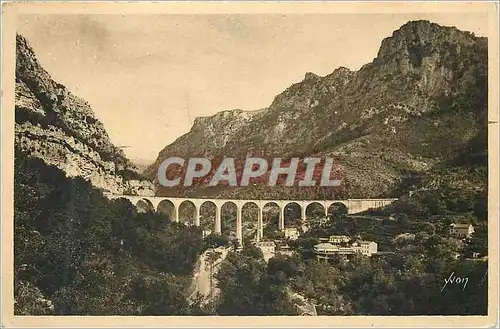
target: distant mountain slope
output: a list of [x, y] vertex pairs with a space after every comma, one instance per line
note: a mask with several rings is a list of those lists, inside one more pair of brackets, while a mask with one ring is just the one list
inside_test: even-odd
[[[155, 179], [160, 162], [169, 156], [207, 156], [213, 158], [228, 156], [244, 158], [248, 154], [285, 157], [298, 156], [333, 156], [340, 161], [343, 185], [338, 197], [378, 197], [394, 195], [395, 189], [409, 172], [423, 173], [439, 164], [453, 159], [475, 138], [485, 138], [487, 105], [487, 39], [450, 27], [445, 27], [426, 21], [411, 21], [383, 40], [376, 58], [358, 71], [340, 67], [324, 78], [308, 72], [304, 80], [291, 86], [277, 96], [269, 107], [255, 112], [237, 110], [220, 112], [210, 117], [196, 118], [191, 131], [163, 149], [155, 162], [144, 172], [151, 180]], [[164, 195], [180, 194], [187, 195], [220, 195], [240, 197], [251, 195], [266, 197], [329, 197], [329, 192], [320, 188], [267, 188], [263, 186], [233, 189], [209, 189], [199, 185], [188, 189], [174, 189], [157, 186], [157, 193]], [[486, 153], [486, 140], [481, 145]]]
[[136, 167], [126, 158], [122, 150], [112, 144], [101, 122], [95, 118], [94, 114], [88, 103], [74, 95], [64, 86], [52, 80], [51, 76], [41, 66], [28, 42], [21, 35], [17, 35], [16, 42], [15, 135], [15, 147], [22, 151], [27, 151], [30, 155], [41, 159], [48, 164], [53, 165], [63, 170], [70, 177], [80, 176], [90, 181], [94, 186], [118, 193], [127, 192], [137, 194], [149, 194], [153, 193], [151, 184], [141, 179]]

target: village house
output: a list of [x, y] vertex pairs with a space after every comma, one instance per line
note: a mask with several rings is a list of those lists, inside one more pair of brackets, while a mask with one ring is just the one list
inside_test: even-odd
[[274, 257], [276, 253], [276, 245], [274, 241], [261, 241], [256, 243], [256, 246], [261, 249], [262, 253], [263, 253], [264, 259], [268, 263], [269, 259]]
[[332, 235], [332, 236], [320, 238], [319, 239], [320, 242], [327, 242], [336, 245], [344, 245], [350, 242], [351, 240], [352, 239], [348, 236], [344, 235]]
[[329, 237], [329, 243], [336, 244], [348, 243], [350, 241], [350, 237], [349, 237], [345, 235], [333, 235]]
[[471, 237], [474, 232], [474, 228], [473, 225], [469, 224], [463, 224], [451, 223], [449, 227], [449, 232], [450, 234], [459, 238], [467, 238]]
[[278, 250], [276, 250], [276, 254], [279, 254], [287, 256], [291, 256], [293, 255], [293, 251], [291, 250], [289, 245], [288, 244], [284, 244], [279, 246]]
[[297, 228], [293, 227], [289, 228], [287, 228], [284, 230], [284, 234], [285, 238], [292, 240], [296, 240], [299, 236], [299, 231]]
[[339, 252], [339, 247], [330, 243], [320, 243], [314, 246], [314, 252], [316, 255], [318, 261], [323, 260], [329, 260], [334, 258]]
[[377, 243], [372, 241], [362, 241], [351, 244], [353, 245], [346, 247], [342, 247], [333, 243], [327, 242], [320, 243], [314, 246], [314, 252], [318, 260], [329, 260], [334, 259], [335, 255], [349, 256], [354, 254], [359, 253], [365, 256], [371, 257], [372, 255], [377, 253]]
[[353, 248], [362, 254], [369, 257], [373, 254], [377, 253], [377, 243], [376, 243], [372, 241], [361, 241], [353, 244]]

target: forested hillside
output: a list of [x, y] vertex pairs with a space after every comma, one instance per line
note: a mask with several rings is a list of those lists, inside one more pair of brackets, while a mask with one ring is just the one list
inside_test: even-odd
[[[424, 193], [401, 200], [385, 209], [347, 217], [343, 215], [334, 216], [324, 225], [312, 228], [296, 240], [287, 242], [294, 252], [293, 257], [279, 256], [270, 259], [266, 267], [259, 249], [246, 245], [243, 254], [231, 254], [224, 263], [218, 278], [222, 292], [217, 312], [224, 314], [287, 314], [294, 311], [292, 293], [299, 293], [315, 305], [319, 315], [450, 315], [487, 314], [488, 302], [488, 229], [485, 204], [472, 198], [455, 198], [445, 190], [442, 195], [434, 193]], [[312, 247], [329, 235], [346, 235], [354, 239], [377, 241], [379, 252], [371, 257], [359, 256], [346, 260], [342, 256], [330, 263], [316, 260]], [[474, 224], [475, 232], [472, 238], [463, 240], [449, 235], [448, 225], [453, 222]], [[452, 277], [454, 283], [445, 284]]]
[[201, 231], [197, 228], [167, 221], [164, 216], [152, 213], [138, 213], [134, 205], [122, 199], [111, 202], [82, 178], [67, 178], [62, 171], [20, 152], [16, 152], [15, 167], [14, 240], [15, 315], [61, 314], [96, 315], [149, 315], [192, 314], [197, 306], [190, 307], [187, 301], [194, 265], [203, 247]]
[[[242, 211], [244, 249], [230, 251], [216, 275], [220, 294], [206, 305], [193, 293], [193, 274], [200, 254], [209, 248], [235, 245], [236, 207], [221, 209], [222, 236], [213, 234], [203, 240], [201, 231], [214, 228], [216, 208], [200, 210], [201, 228], [172, 222], [163, 213], [143, 212], [125, 199], [108, 200], [102, 192], [154, 195], [152, 182], [145, 181], [121, 150], [112, 144], [102, 124], [96, 119], [90, 105], [53, 80], [42, 67], [24, 37], [17, 36], [14, 207], [14, 281], [15, 315], [297, 315], [295, 296], [300, 295], [316, 306], [319, 315], [459, 315], [486, 314], [488, 294], [488, 242], [487, 39], [450, 27], [445, 27], [426, 21], [409, 22], [384, 39], [374, 60], [355, 71], [340, 67], [324, 78], [308, 72], [302, 80], [278, 94], [270, 106], [260, 111], [231, 110], [195, 120], [191, 131], [166, 147], [144, 173], [153, 182], [160, 162], [171, 156], [244, 159], [248, 155], [267, 157], [333, 157], [339, 163], [341, 186], [337, 191], [329, 187], [271, 187], [256, 181], [244, 188], [211, 187], [201, 184], [184, 188], [168, 188], [156, 185], [156, 196], [275, 199], [324, 199], [395, 197], [399, 200], [384, 208], [356, 214], [314, 212], [304, 222], [299, 209], [285, 209], [285, 227], [296, 227], [301, 235], [295, 240], [286, 240], [278, 227], [278, 209], [264, 211], [264, 238], [288, 247], [293, 257], [279, 255], [265, 262], [261, 250], [249, 242], [256, 231], [257, 206]], [[312, 249], [321, 239], [344, 234], [355, 240], [376, 241], [379, 252], [368, 257], [357, 255], [348, 260], [339, 257], [328, 264], [317, 260]], [[473, 236], [459, 239], [448, 232], [450, 223], [473, 224]], [[199, 214], [184, 208], [178, 210], [181, 223]], [[451, 276], [467, 279], [467, 285], [444, 285]]]

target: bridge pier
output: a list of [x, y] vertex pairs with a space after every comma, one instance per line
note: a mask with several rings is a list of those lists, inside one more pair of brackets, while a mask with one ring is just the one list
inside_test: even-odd
[[263, 238], [263, 212], [261, 208], [259, 207], [258, 217], [257, 221], [257, 225], [256, 240], [259, 241]]
[[280, 206], [279, 221], [279, 230], [283, 231], [285, 229], [284, 216], [285, 218], [284, 214], [285, 206]]
[[219, 205], [215, 205], [215, 233], [217, 234], [221, 234], [221, 211], [219, 207]]
[[263, 237], [263, 210], [264, 206], [270, 203], [274, 203], [280, 208], [279, 215], [279, 230], [283, 231], [285, 228], [285, 207], [289, 204], [295, 203], [301, 207], [301, 214], [302, 220], [307, 221], [307, 206], [313, 203], [317, 203], [324, 206], [325, 216], [328, 216], [328, 210], [333, 203], [341, 203], [347, 208], [348, 214], [358, 213], [373, 208], [379, 208], [390, 204], [398, 199], [359, 199], [337, 200], [242, 200], [220, 199], [207, 199], [143, 196], [121, 195], [116, 195], [105, 193], [105, 196], [111, 199], [125, 198], [137, 206], [140, 201], [148, 203], [153, 211], [158, 211], [159, 205], [162, 201], [167, 200], [173, 205], [171, 220], [179, 223], [179, 210], [182, 203], [188, 201], [195, 205], [195, 212], [194, 225], [199, 226], [201, 215], [201, 206], [204, 202], [211, 201], [215, 206], [215, 233], [221, 234], [221, 211], [224, 204], [230, 202], [236, 205], [237, 209], [236, 228], [236, 237], [239, 243], [242, 243], [242, 207], [247, 203], [253, 203], [257, 205], [259, 209], [257, 221], [257, 230], [256, 239], [260, 241]]
[[236, 237], [239, 244], [242, 245], [242, 206], [241, 208], [238, 204], [237, 206], [236, 227]]
[[198, 227], [200, 226], [201, 210], [201, 205], [195, 205], [196, 210], [195, 211], [195, 216], [194, 225]]
[[179, 222], [179, 212], [180, 204], [174, 204], [174, 211], [173, 218], [174, 216], [173, 221], [175, 222]]

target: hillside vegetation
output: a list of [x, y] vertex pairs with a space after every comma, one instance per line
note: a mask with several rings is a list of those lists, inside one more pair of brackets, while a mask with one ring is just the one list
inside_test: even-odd
[[175, 314], [184, 315], [196, 313], [196, 306], [189, 306], [187, 300], [195, 262], [204, 247], [200, 229], [166, 221], [164, 216], [152, 213], [138, 213], [134, 205], [123, 199], [110, 201], [88, 183], [80, 178], [67, 178], [61, 170], [45, 164], [41, 160], [32, 158], [21, 152], [16, 152], [15, 167], [14, 240], [14, 291], [16, 315], [68, 314], [81, 315], [155, 315]]
[[398, 197], [412, 187], [405, 184], [412, 175], [424, 176], [440, 168], [445, 173], [451, 165], [450, 161], [461, 153], [463, 161], [475, 162], [476, 157], [486, 154], [487, 74], [487, 39], [450, 27], [445, 27], [426, 21], [410, 21], [383, 40], [376, 58], [355, 72], [343, 67], [323, 77], [308, 72], [303, 80], [289, 87], [276, 97], [270, 106], [259, 111], [223, 111], [209, 117], [197, 118], [190, 132], [180, 137], [161, 151], [157, 161], [144, 172], [152, 180], [156, 179], [158, 166], [166, 157], [178, 156], [183, 157], [204, 156], [216, 161], [223, 157], [234, 157], [243, 164], [247, 155], [266, 157], [334, 157], [340, 165], [341, 189], [315, 187], [268, 187], [258, 181], [248, 188], [211, 188], [202, 183], [192, 187], [180, 188], [167, 188], [157, 185], [158, 195], [211, 196], [242, 198], [287, 198], [296, 199]]

